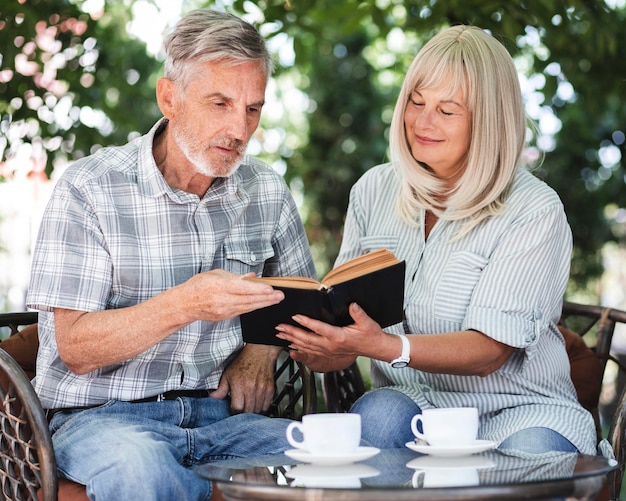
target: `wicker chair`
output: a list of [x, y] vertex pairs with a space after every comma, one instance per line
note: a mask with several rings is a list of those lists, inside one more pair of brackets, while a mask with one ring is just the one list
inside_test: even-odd
[[[610, 352], [614, 332], [617, 324], [626, 325], [626, 311], [592, 305], [587, 305], [565, 302], [561, 319], [561, 324], [576, 332], [585, 339], [600, 360], [601, 368], [600, 372], [603, 378], [608, 361], [611, 360], [616, 363], [619, 371], [626, 373], [626, 368]], [[607, 476], [610, 500], [619, 500], [624, 473], [626, 458], [626, 390], [622, 389], [614, 412], [611, 418], [609, 431], [607, 437], [613, 448], [619, 467]]]
[[[598, 358], [600, 367], [594, 374], [600, 379], [596, 382], [599, 389], [607, 365], [607, 361], [611, 360], [618, 364], [620, 371], [626, 372], [626, 368], [610, 352], [612, 338], [617, 324], [626, 324], [626, 311], [603, 307], [565, 302], [560, 324], [582, 337]], [[335, 412], [346, 412], [364, 391], [363, 380], [358, 365], [355, 363], [346, 369], [323, 375], [323, 392], [327, 410]], [[626, 390], [623, 390], [611, 419], [609, 432], [607, 437], [613, 448], [619, 467], [608, 475], [608, 487], [611, 500], [619, 500], [626, 459]], [[588, 407], [592, 414], [597, 414], [598, 401], [596, 400], [595, 409]]]
[[42, 487], [44, 501], [56, 500], [57, 487], [56, 464], [46, 418], [38, 399], [24, 372], [11, 356], [3, 350], [0, 350], [0, 372], [6, 377], [8, 384], [0, 386], [0, 395], [2, 402], [0, 409], [0, 457], [1, 461], [0, 478], [4, 499], [10, 500], [37, 499], [37, 490]]
[[325, 407], [327, 412], [348, 412], [352, 405], [365, 391], [365, 384], [359, 368], [356, 361], [350, 366], [344, 370], [323, 373], [322, 378], [322, 388]]
[[[4, 499], [13, 501], [35, 500], [54, 501], [58, 499], [58, 484], [54, 453], [45, 413], [27, 376], [16, 360], [3, 349], [0, 342], [0, 449], [0, 489]], [[275, 396], [267, 415], [274, 417], [285, 417], [297, 419], [304, 414], [316, 412], [317, 406], [315, 377], [308, 368], [293, 361], [285, 351], [278, 359], [275, 373], [276, 389]], [[10, 335], [17, 335], [19, 327], [37, 322], [37, 312], [0, 314], [0, 327], [10, 327]]]

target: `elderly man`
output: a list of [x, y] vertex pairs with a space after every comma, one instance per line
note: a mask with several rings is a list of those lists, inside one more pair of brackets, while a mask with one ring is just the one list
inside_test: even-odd
[[263, 39], [251, 25], [232, 15], [201, 9], [185, 16], [165, 39], [165, 71], [157, 86], [157, 102], [164, 116], [148, 134], [120, 147], [104, 148], [72, 165], [57, 183], [43, 219], [34, 255], [28, 305], [41, 311], [39, 325], [40, 346], [35, 386], [43, 406], [47, 409], [60, 476], [85, 484], [90, 499], [132, 499], [201, 500], [211, 497], [211, 483], [196, 476], [190, 467], [213, 459], [279, 452], [287, 448], [284, 421], [255, 414], [269, 407], [273, 392], [273, 369], [279, 348], [242, 344], [238, 315], [279, 302], [284, 296], [270, 287], [241, 279], [247, 275], [315, 275], [308, 243], [294, 203], [282, 178], [261, 162], [244, 155], [246, 145], [258, 125], [272, 63]]

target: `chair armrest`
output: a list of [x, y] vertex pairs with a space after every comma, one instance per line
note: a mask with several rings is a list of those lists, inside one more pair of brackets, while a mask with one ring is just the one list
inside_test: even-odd
[[42, 487], [44, 501], [57, 501], [57, 475], [55, 458], [47, 420], [38, 398], [25, 373], [13, 358], [4, 350], [0, 349], [0, 425], [1, 440], [4, 445], [0, 451], [0, 481], [3, 493], [10, 493], [13, 497], [8, 499], [37, 499], [37, 489]]

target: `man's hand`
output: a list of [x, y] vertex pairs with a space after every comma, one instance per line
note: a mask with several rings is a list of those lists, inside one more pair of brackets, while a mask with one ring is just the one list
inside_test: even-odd
[[238, 356], [231, 362], [222, 375], [218, 388], [212, 393], [211, 397], [221, 399], [226, 398], [230, 391], [231, 403], [231, 409], [234, 413], [247, 412], [261, 413], [269, 408], [274, 394], [274, 373], [278, 356], [281, 351], [281, 347], [249, 344], [242, 349]]
[[255, 275], [251, 273], [244, 275], [237, 275], [224, 270], [216, 269], [195, 275], [186, 282], [171, 290], [181, 295], [177, 298], [179, 307], [182, 306], [190, 315], [190, 321], [201, 319], [211, 321], [218, 321], [232, 318], [241, 314], [278, 303], [284, 299], [284, 293], [274, 289], [269, 285], [244, 279]]

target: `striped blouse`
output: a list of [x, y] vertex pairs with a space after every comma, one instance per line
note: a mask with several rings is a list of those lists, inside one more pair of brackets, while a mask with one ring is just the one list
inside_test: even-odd
[[396, 210], [399, 176], [389, 163], [370, 169], [352, 188], [338, 264], [369, 251], [385, 247], [406, 262], [405, 309], [406, 321], [405, 328], [400, 324], [388, 328], [387, 332], [421, 335], [473, 329], [516, 349], [504, 365], [486, 377], [428, 373], [410, 368], [394, 369], [386, 362], [372, 360], [372, 373], [375, 385], [395, 388], [412, 398], [420, 408], [462, 406], [477, 406], [481, 416], [480, 438], [500, 442], [518, 430], [530, 427], [547, 427], [561, 433], [583, 453], [595, 454], [595, 428], [591, 415], [579, 405], [569, 373], [570, 367], [563, 339], [556, 327], [568, 278], [572, 239], [561, 201], [553, 190], [526, 170], [519, 171], [503, 212], [485, 221], [463, 237], [455, 239], [463, 222], [439, 219], [425, 241], [423, 224], [411, 226], [400, 220]]

